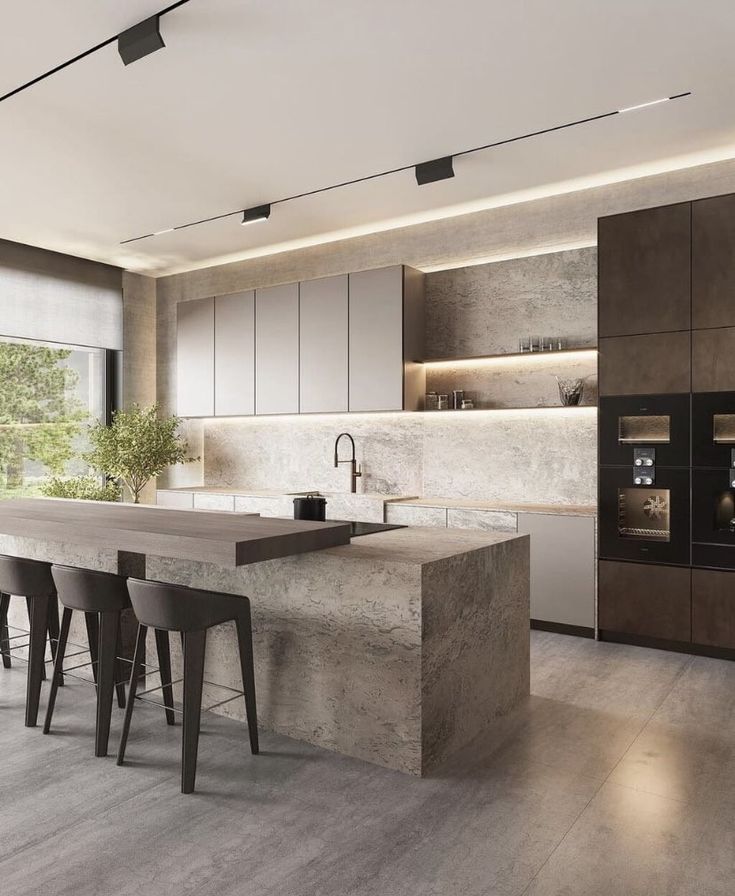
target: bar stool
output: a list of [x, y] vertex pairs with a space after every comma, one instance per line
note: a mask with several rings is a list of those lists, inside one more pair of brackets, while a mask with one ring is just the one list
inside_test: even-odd
[[[122, 708], [126, 706], [124, 676], [120, 658], [121, 648], [121, 612], [131, 606], [125, 577], [110, 573], [54, 564], [50, 569], [63, 609], [59, 640], [43, 733], [49, 733], [56, 702], [59, 675], [62, 673], [73, 610], [85, 612], [90, 640], [90, 663], [83, 663], [73, 669], [92, 664], [97, 690], [95, 741], [95, 757], [107, 756], [112, 709], [113, 691], [117, 692], [118, 705]], [[167, 723], [173, 726], [175, 719], [173, 709], [173, 689], [171, 685], [170, 652], [167, 632], [155, 633], [161, 679], [164, 683], [163, 696]], [[93, 634], [98, 631], [97, 640]]]
[[147, 628], [181, 633], [183, 649], [183, 715], [181, 793], [193, 793], [196, 773], [207, 629], [232, 620], [236, 623], [243, 688], [251, 749], [253, 754], [259, 753], [253, 658], [250, 603], [247, 597], [227, 595], [175, 585], [129, 578], [128, 590], [139, 624], [123, 729], [118, 754], [117, 765], [123, 764], [145, 644]]
[[[59, 619], [55, 588], [51, 573], [51, 565], [45, 562], [0, 554], [0, 606], [1, 636], [4, 644], [3, 661], [6, 668], [10, 666], [10, 640], [7, 614], [11, 595], [26, 598], [29, 617], [28, 664], [25, 721], [26, 727], [34, 727], [37, 723], [41, 686], [45, 673], [46, 636], [48, 631], [52, 655], [55, 659], [59, 633]], [[56, 684], [64, 684], [61, 678]]]

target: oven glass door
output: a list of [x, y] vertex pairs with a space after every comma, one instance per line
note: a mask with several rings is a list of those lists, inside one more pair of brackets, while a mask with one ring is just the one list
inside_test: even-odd
[[735, 392], [719, 392], [715, 393], [697, 393], [692, 396], [692, 432], [693, 466], [711, 468], [729, 468], [732, 462], [735, 445]]
[[689, 395], [660, 395], [656, 396], [604, 396], [599, 399], [600, 464], [612, 466], [632, 466], [634, 448], [655, 448], [656, 466], [671, 467], [688, 467], [690, 454], [689, 438], [690, 400]]
[[600, 473], [600, 556], [604, 559], [622, 559], [688, 565], [690, 553], [689, 534], [689, 470], [657, 470], [655, 482], [652, 486], [634, 486], [632, 469], [601, 468]]

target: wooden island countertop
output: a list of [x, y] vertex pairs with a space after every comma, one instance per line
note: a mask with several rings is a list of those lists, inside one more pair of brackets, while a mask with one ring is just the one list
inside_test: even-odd
[[28, 498], [0, 502], [0, 534], [22, 536], [184, 560], [212, 562], [228, 567], [235, 567], [350, 543], [350, 526], [343, 523], [302, 521], [261, 517], [256, 514], [181, 510], [151, 506], [62, 499]]

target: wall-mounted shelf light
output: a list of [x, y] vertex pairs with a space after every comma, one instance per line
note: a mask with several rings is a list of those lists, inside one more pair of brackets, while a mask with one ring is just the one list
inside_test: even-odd
[[450, 368], [467, 367], [496, 366], [515, 366], [528, 364], [568, 362], [596, 362], [598, 352], [597, 348], [573, 348], [560, 350], [513, 353], [503, 353], [490, 355], [459, 358], [444, 358], [426, 359], [422, 362], [425, 366]]

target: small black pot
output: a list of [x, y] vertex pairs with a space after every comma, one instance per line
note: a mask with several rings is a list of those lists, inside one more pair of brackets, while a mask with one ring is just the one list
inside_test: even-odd
[[294, 498], [294, 520], [326, 521], [326, 498], [314, 495], [308, 495]]

